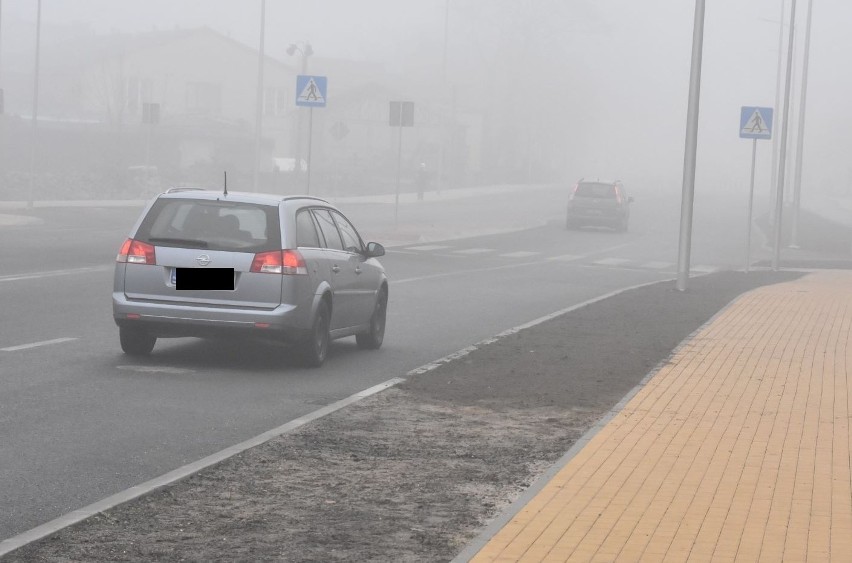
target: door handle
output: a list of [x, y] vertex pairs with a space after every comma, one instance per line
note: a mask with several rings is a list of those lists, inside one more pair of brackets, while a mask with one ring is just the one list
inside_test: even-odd
[[362, 271], [360, 267], [356, 267], [354, 271], [355, 271], [356, 274], [361, 274]]
[[340, 271], [340, 267], [336, 265], [335, 265], [331, 268], [334, 273], [338, 273]]

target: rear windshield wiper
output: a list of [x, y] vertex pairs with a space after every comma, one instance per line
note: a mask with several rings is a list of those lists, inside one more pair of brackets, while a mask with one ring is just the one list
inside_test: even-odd
[[209, 244], [207, 241], [192, 239], [175, 238], [165, 237], [151, 237], [148, 242], [155, 243], [162, 243], [173, 244], [188, 245], [203, 248], [208, 248]]

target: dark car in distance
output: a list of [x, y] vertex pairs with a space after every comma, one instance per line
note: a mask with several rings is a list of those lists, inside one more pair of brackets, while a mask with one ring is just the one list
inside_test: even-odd
[[566, 226], [569, 230], [585, 226], [609, 227], [621, 232], [627, 231], [630, 217], [630, 208], [633, 198], [628, 196], [621, 181], [581, 180], [575, 185], [567, 206]]

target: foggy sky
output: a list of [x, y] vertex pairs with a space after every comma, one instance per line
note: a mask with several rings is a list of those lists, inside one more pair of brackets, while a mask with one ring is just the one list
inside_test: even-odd
[[[513, 59], [512, 74], [501, 78], [507, 89], [515, 84], [519, 118], [537, 124], [530, 134], [542, 143], [564, 135], [566, 176], [594, 175], [657, 182], [679, 190], [682, 167], [694, 2], [685, 0], [529, 0], [523, 1], [449, 0], [448, 80], [467, 92], [467, 104], [487, 103], [488, 90], [480, 82], [500, 72], [494, 61]], [[697, 181], [698, 189], [740, 191], [748, 182], [751, 142], [738, 138], [739, 107], [746, 105], [775, 106], [780, 0], [708, 0], [706, 13]], [[286, 60], [285, 47], [292, 42], [309, 40], [318, 56], [377, 61], [426, 84], [440, 80], [445, 0], [319, 0], [304, 2], [267, 0], [267, 54]], [[833, 182], [852, 183], [852, 108], [851, 34], [852, 6], [847, 0], [814, 0], [804, 176], [806, 183], [818, 186]], [[48, 43], [51, 25], [76, 23], [94, 33], [131, 32], [207, 26], [257, 48], [261, 0], [43, 0], [43, 40]], [[36, 2], [29, 0], [3, 0], [1, 82], [3, 61], [30, 47]], [[768, 184], [770, 141], [759, 143], [757, 184]], [[807, 0], [799, 0], [798, 29], [803, 32]], [[797, 51], [795, 77], [801, 72], [801, 50]], [[798, 80], [793, 87], [794, 110], [799, 94]], [[796, 134], [795, 112], [789, 132]]]

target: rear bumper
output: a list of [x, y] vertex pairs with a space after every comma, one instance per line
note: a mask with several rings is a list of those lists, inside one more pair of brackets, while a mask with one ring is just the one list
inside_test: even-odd
[[619, 224], [627, 218], [628, 214], [624, 212], [614, 210], [596, 211], [592, 211], [585, 209], [569, 209], [567, 212], [567, 221], [576, 224], [601, 225], [615, 225]]
[[195, 336], [206, 337], [227, 334], [239, 333], [279, 340], [283, 337], [286, 339], [303, 334], [310, 326], [309, 314], [305, 314], [299, 307], [289, 304], [283, 304], [273, 309], [233, 308], [178, 305], [154, 301], [129, 299], [122, 293], [113, 293], [113, 317], [118, 326], [142, 326], [153, 335], [161, 337]]

